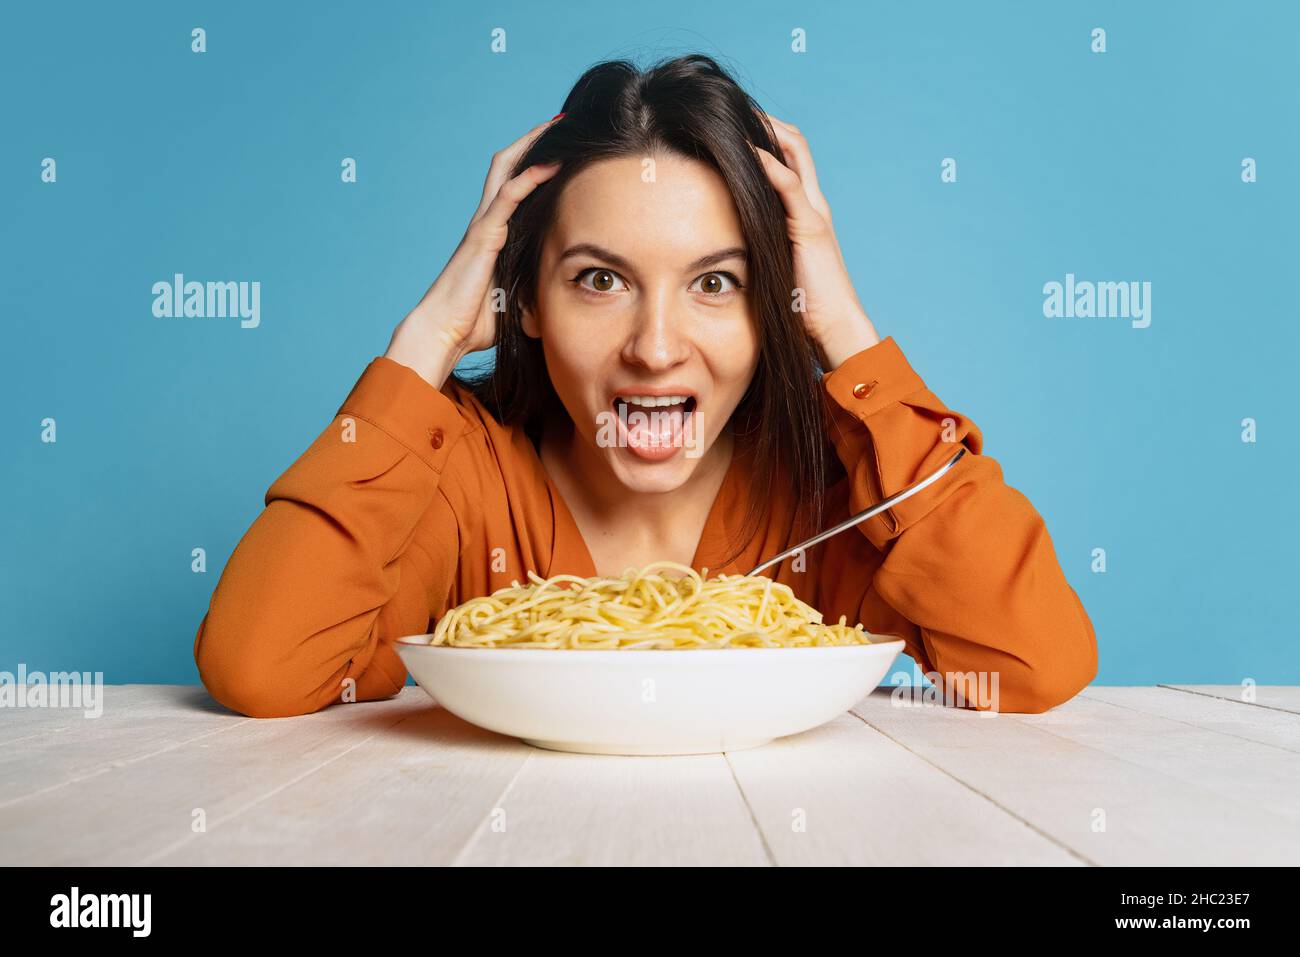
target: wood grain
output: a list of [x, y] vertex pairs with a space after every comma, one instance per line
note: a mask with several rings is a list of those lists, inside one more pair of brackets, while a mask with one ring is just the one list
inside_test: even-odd
[[975, 865], [1281, 864], [1300, 858], [1300, 702], [1291, 688], [1258, 688], [1258, 703], [1244, 703], [1236, 686], [1090, 687], [1073, 700], [1042, 715], [992, 715], [913, 703], [885, 687], [823, 727], [747, 751], [680, 757], [617, 757], [548, 752], [472, 726], [438, 707], [414, 686], [389, 701], [333, 706], [317, 714], [285, 719], [249, 719], [220, 708], [197, 686], [106, 686], [102, 717], [56, 708], [0, 710], [0, 864], [653, 865]]

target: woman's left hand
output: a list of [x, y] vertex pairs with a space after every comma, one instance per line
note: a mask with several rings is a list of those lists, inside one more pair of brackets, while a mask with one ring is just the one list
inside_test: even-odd
[[786, 210], [788, 234], [792, 246], [795, 284], [801, 292], [805, 329], [822, 350], [825, 371], [833, 370], [854, 354], [881, 341], [857, 297], [832, 226], [830, 208], [820, 191], [808, 143], [797, 128], [765, 113], [774, 129], [786, 163], [760, 147], [755, 148], [771, 183], [781, 197]]

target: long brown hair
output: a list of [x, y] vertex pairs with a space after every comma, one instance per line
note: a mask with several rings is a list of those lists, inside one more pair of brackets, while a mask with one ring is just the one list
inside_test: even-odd
[[505, 311], [499, 315], [494, 367], [475, 376], [454, 375], [504, 424], [518, 424], [536, 438], [548, 416], [567, 414], [551, 383], [540, 341], [523, 333], [521, 310], [534, 304], [542, 243], [564, 184], [586, 166], [601, 159], [669, 151], [707, 163], [718, 172], [732, 194], [748, 249], [749, 293], [756, 307], [760, 354], [755, 374], [730, 421], [738, 447], [760, 464], [748, 481], [749, 501], [739, 541], [722, 566], [737, 557], [762, 526], [776, 481], [790, 482], [800, 507], [794, 535], [806, 538], [823, 526], [828, 470], [841, 468], [827, 441], [817, 350], [791, 306], [795, 278], [783, 204], [750, 146], [760, 146], [780, 159], [782, 155], [769, 121], [739, 84], [711, 56], [693, 54], [662, 61], [642, 71], [626, 59], [602, 62], [584, 72], [565, 99], [560, 120], [549, 125], [517, 163], [511, 177], [534, 164], [562, 160], [560, 171], [525, 198], [510, 219], [508, 240], [496, 263], [496, 285], [505, 291]]

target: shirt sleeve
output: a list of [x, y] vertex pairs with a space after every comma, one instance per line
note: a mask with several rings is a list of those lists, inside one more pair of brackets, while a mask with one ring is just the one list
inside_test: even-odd
[[[822, 378], [831, 439], [847, 473], [849, 514], [856, 513], [918, 481], [948, 461], [963, 444], [968, 453], [938, 481], [856, 528], [883, 556], [870, 580], [853, 583], [851, 565], [842, 551], [851, 541], [825, 553], [825, 574], [839, 580], [819, 590], [856, 596], [855, 607], [842, 601], [843, 611], [865, 622], [868, 607], [882, 600], [918, 628], [915, 636], [907, 636], [907, 651], [945, 694], [968, 708], [1009, 712], [1042, 712], [1071, 698], [1097, 675], [1097, 646], [1092, 623], [1061, 568], [1043, 519], [1025, 496], [1005, 483], [999, 463], [982, 452], [982, 435], [970, 419], [946, 407], [913, 370], [892, 336], [854, 355]], [[825, 619], [838, 620], [839, 608]]]
[[[426, 632], [432, 608], [450, 589], [459, 549], [457, 520], [438, 488], [447, 461], [470, 426], [455, 402], [407, 367], [381, 355], [369, 364], [329, 425], [266, 492], [264, 509], [238, 544], [225, 567], [195, 638], [194, 653], [201, 680], [216, 700], [235, 711], [260, 718], [313, 712], [335, 702], [389, 697], [403, 687], [407, 672], [389, 643], [393, 637]], [[439, 554], [410, 546], [420, 521], [434, 522]]]

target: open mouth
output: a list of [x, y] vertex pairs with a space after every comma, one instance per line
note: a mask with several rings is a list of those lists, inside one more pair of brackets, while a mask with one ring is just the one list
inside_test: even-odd
[[618, 422], [619, 444], [641, 459], [654, 462], [666, 461], [682, 448], [691, 446], [696, 428], [694, 413], [697, 406], [696, 396], [683, 392], [658, 396], [629, 393], [616, 396], [610, 401]]

